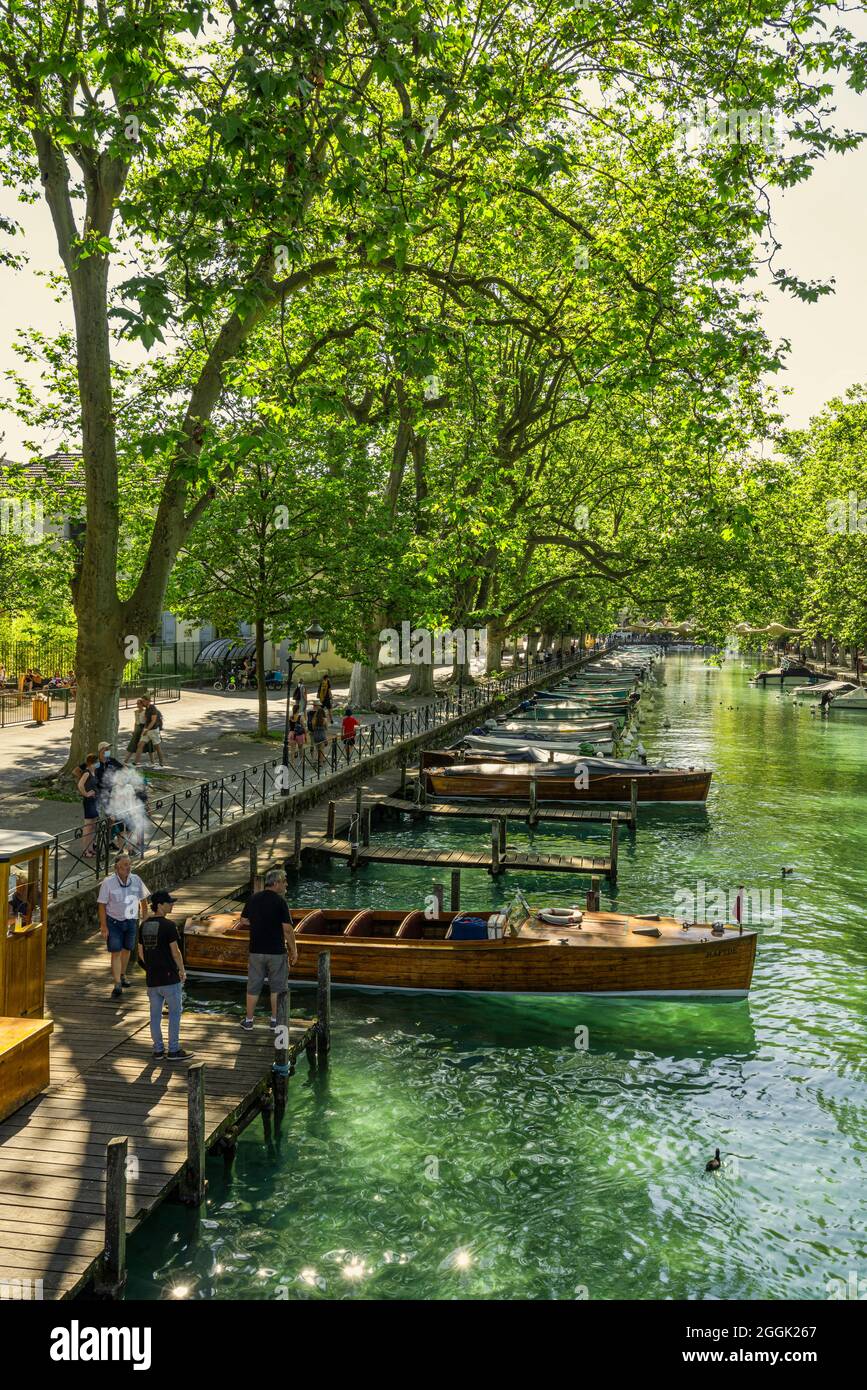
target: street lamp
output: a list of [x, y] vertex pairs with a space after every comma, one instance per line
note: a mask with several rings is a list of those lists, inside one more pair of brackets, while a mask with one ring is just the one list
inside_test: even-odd
[[[284, 728], [283, 757], [284, 777], [288, 776], [289, 760], [289, 735], [294, 672], [302, 666], [309, 665], [315, 668], [318, 664], [321, 642], [326, 632], [315, 619], [306, 629], [304, 635], [310, 647], [309, 659], [294, 659], [291, 646], [287, 658], [287, 687]], [[288, 780], [285, 780], [282, 790], [282, 795], [289, 795]]]

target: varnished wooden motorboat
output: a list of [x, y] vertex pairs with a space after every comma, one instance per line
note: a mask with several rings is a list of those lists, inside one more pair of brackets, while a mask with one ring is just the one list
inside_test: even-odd
[[[425, 752], [420, 756], [428, 794], [449, 799], [468, 798], [529, 800], [533, 780], [538, 801], [573, 802], [631, 802], [631, 781], [637, 782], [637, 797], [640, 802], [701, 803], [706, 802], [712, 774], [707, 770], [656, 767], [616, 760], [579, 757], [572, 768], [565, 769], [560, 765], [478, 762], [446, 760], [450, 765], [442, 765], [442, 754]], [[586, 785], [575, 784], [586, 780]]]
[[[292, 909], [299, 959], [291, 971], [291, 983], [315, 981], [320, 951], [331, 952], [331, 981], [338, 986], [393, 990], [527, 994], [601, 994], [606, 995], [744, 997], [750, 988], [756, 948], [756, 932], [727, 925], [714, 935], [709, 923], [684, 927], [675, 918], [631, 916], [611, 913], [585, 913], [580, 926], [547, 925], [533, 914], [522, 923], [518, 934], [479, 940], [451, 940], [450, 932], [457, 913], [443, 912], [438, 920], [430, 920], [423, 911]], [[189, 975], [244, 979], [248, 969], [248, 933], [235, 914], [193, 918], [184, 930], [184, 960]]]

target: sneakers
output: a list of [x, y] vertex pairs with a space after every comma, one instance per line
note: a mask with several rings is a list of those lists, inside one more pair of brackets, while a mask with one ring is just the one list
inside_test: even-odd
[[269, 1026], [272, 1031], [276, 1030], [278, 1026], [278, 1022], [277, 1018], [272, 1016], [269, 1020]]
[[115, 985], [111, 993], [111, 998], [114, 999], [120, 998], [122, 995], [122, 989], [120, 985]]
[[165, 1059], [166, 1054], [165, 1049], [159, 1050], [154, 1049], [152, 1055], [154, 1060], [161, 1060]]
[[173, 1052], [170, 1051], [166, 1053], [166, 1060], [172, 1062], [188, 1060], [192, 1059], [194, 1054], [183, 1049], [179, 1049]]
[[120, 982], [121, 986], [125, 989], [131, 987], [130, 983], [126, 976], [122, 974], [120, 978]]
[[253, 1030], [254, 1024], [252, 1019], [243, 1018], [240, 1025], [243, 1030], [248, 1032]]

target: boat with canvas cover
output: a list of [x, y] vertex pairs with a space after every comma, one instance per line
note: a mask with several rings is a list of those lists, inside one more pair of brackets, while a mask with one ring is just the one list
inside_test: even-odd
[[614, 719], [610, 716], [604, 719], [583, 719], [556, 721], [538, 721], [531, 716], [524, 719], [512, 719], [499, 723], [488, 721], [486, 727], [498, 736], [502, 735], [519, 738], [530, 742], [535, 741], [534, 735], [540, 737], [547, 741], [558, 741], [561, 737], [570, 739], [581, 736], [586, 733], [592, 735], [598, 733], [614, 737], [622, 726], [623, 721]]
[[854, 686], [848, 692], [837, 695], [831, 701], [830, 709], [834, 710], [841, 709], [867, 709], [867, 688], [860, 686]]
[[451, 800], [464, 797], [491, 801], [498, 798], [530, 801], [532, 783], [538, 801], [630, 803], [632, 782], [636, 783], [637, 799], [642, 802], [686, 803], [705, 803], [713, 774], [708, 770], [653, 766], [630, 760], [605, 759], [587, 755], [575, 759], [573, 766], [464, 761], [442, 766], [443, 754], [424, 752], [420, 758], [428, 794]]
[[528, 741], [493, 735], [488, 736], [466, 735], [461, 739], [461, 746], [474, 750], [512, 756], [515, 750], [526, 750], [531, 747], [544, 754], [555, 753], [570, 755], [574, 759], [585, 748], [590, 747], [600, 753], [612, 753], [614, 746], [613, 739], [587, 735], [582, 738], [575, 738], [559, 742], [550, 742], [534, 739]]
[[823, 695], [827, 694], [835, 698], [858, 689], [854, 682], [832, 679], [805, 685], [794, 686], [790, 692], [794, 699], [813, 699], [820, 700]]
[[[534, 911], [523, 902], [506, 913], [442, 911], [434, 920], [423, 910], [291, 908], [299, 958], [291, 971], [292, 985], [316, 983], [319, 954], [328, 951], [333, 986], [377, 990], [532, 995], [590, 994], [643, 997], [689, 996], [725, 999], [744, 998], [750, 989], [756, 950], [757, 931], [719, 923], [684, 924], [673, 917], [555, 909]], [[183, 951], [187, 973], [192, 977], [243, 980], [248, 971], [249, 932], [238, 913], [195, 916], [183, 928]]]

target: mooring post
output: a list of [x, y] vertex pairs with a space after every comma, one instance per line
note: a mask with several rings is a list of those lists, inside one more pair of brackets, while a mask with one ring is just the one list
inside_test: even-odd
[[363, 847], [369, 847], [371, 835], [372, 807], [368, 806], [363, 809], [361, 821], [361, 842]]
[[258, 844], [255, 842], [250, 845], [249, 853], [250, 863], [250, 877], [251, 893], [255, 893], [261, 891], [263, 887], [263, 881], [258, 869]]
[[293, 868], [300, 871], [302, 858], [303, 836], [303, 823], [296, 817], [294, 824]]
[[330, 799], [328, 806], [326, 833], [325, 838], [330, 841], [334, 839], [335, 835], [336, 819], [336, 801]]
[[538, 793], [537, 786], [537, 782], [535, 776], [531, 775], [529, 783], [529, 808], [528, 823], [532, 828], [537, 822], [537, 797]]
[[619, 819], [616, 813], [612, 813], [610, 825], [610, 881], [614, 884], [617, 880], [618, 853], [619, 837]]
[[205, 1077], [204, 1062], [194, 1061], [188, 1069], [187, 1159], [181, 1182], [181, 1199], [188, 1205], [200, 1205], [204, 1199], [206, 1189], [205, 1166]]
[[261, 1111], [262, 1115], [263, 1129], [263, 1138], [266, 1143], [270, 1143], [272, 1138], [272, 1117], [274, 1105], [273, 1099], [271, 1095], [264, 1097]]
[[399, 793], [401, 799], [406, 799], [407, 793], [407, 758], [405, 753], [402, 753], [400, 761], [400, 784]]
[[499, 818], [498, 822], [499, 830], [499, 845], [501, 856], [505, 853], [507, 841], [507, 823], [505, 818]]
[[288, 1057], [290, 1025], [290, 997], [288, 989], [279, 993], [277, 1005], [277, 1026], [274, 1033], [274, 1062], [272, 1068], [272, 1086], [275, 1102], [275, 1109], [278, 1115], [282, 1115], [286, 1101], [286, 1090], [289, 1071]]
[[420, 753], [418, 774], [419, 784], [419, 804], [423, 806], [427, 804], [427, 782], [424, 768], [422, 762], [422, 756]]
[[637, 828], [638, 781], [634, 778], [630, 780], [630, 827], [634, 835]]
[[121, 1297], [126, 1281], [126, 1217], [128, 1140], [125, 1136], [109, 1139], [106, 1149], [106, 1174], [104, 1250], [98, 1276], [95, 1282], [96, 1291], [101, 1297], [115, 1299]]
[[490, 871], [493, 876], [499, 875], [500, 869], [500, 834], [501, 822], [495, 819], [491, 824], [491, 866]]
[[326, 1065], [331, 1045], [331, 974], [330, 951], [319, 952], [317, 964], [317, 1024], [316, 1047], [317, 1060], [320, 1065]]
[[586, 896], [586, 910], [589, 912], [598, 912], [600, 904], [599, 885], [599, 879], [596, 877], [591, 877], [590, 886]]
[[444, 907], [444, 886], [438, 882], [433, 882], [432, 887], [432, 895], [436, 903], [436, 911], [435, 920], [441, 920], [443, 915]]
[[356, 787], [356, 814], [360, 821], [362, 813], [363, 795], [362, 787], [360, 785]]
[[451, 874], [450, 909], [456, 912], [460, 910], [461, 888], [461, 869], [452, 869]]

